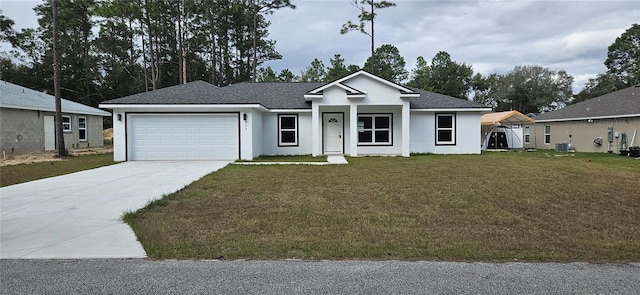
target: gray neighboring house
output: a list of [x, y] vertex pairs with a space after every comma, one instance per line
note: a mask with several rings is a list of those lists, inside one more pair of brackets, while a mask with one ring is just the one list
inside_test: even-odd
[[[56, 150], [55, 121], [55, 97], [47, 94], [4, 81], [0, 81], [0, 147], [2, 152], [8, 153], [18, 153]], [[62, 99], [63, 124], [66, 149], [93, 147], [103, 147], [103, 117], [111, 116], [111, 113], [78, 103]]]
[[[630, 145], [634, 132], [640, 132], [640, 86], [633, 86], [571, 105], [561, 109], [535, 116], [535, 124], [524, 124], [525, 148], [554, 149], [557, 143], [570, 143], [577, 152], [609, 152], [618, 153], [623, 132], [627, 135], [627, 144]], [[635, 138], [634, 146], [640, 146], [640, 133]], [[612, 144], [609, 143], [609, 130], [611, 130]]]

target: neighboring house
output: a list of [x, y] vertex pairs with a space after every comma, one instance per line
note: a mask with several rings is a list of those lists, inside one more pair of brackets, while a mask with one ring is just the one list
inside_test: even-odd
[[329, 83], [240, 83], [221, 88], [199, 81], [129, 96], [101, 103], [99, 107], [113, 110], [114, 132], [114, 160], [218, 160], [251, 159], [260, 155], [291, 155], [310, 154], [314, 156], [336, 154], [353, 156], [370, 155], [395, 155], [408, 156], [412, 153], [462, 154], [477, 154], [481, 152], [477, 140], [480, 134], [480, 113], [491, 109], [473, 102], [399, 85], [362, 71]]
[[[56, 150], [55, 121], [55, 97], [50, 95], [0, 80], [0, 125], [1, 129], [0, 144], [3, 153], [17, 153]], [[102, 131], [103, 127], [103, 117], [112, 116], [108, 112], [70, 101], [62, 99], [62, 121], [64, 132], [65, 144], [67, 148], [99, 147], [103, 145]]]
[[[539, 115], [534, 118], [537, 123], [525, 125], [525, 133], [527, 129], [531, 132], [531, 140], [525, 143], [525, 147], [541, 149], [554, 149], [556, 144], [570, 143], [577, 152], [606, 152], [611, 151], [618, 154], [620, 141], [624, 132], [627, 136], [627, 144], [630, 145], [633, 134], [636, 130], [640, 131], [640, 86], [634, 86], [597, 97], [557, 110]], [[640, 145], [640, 134], [635, 139], [634, 146]]]

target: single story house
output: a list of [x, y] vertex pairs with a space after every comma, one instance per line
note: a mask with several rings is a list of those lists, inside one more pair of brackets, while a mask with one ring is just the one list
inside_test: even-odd
[[[631, 145], [631, 141], [633, 134], [640, 130], [640, 86], [633, 86], [581, 102], [553, 111], [541, 114], [535, 117], [536, 124], [525, 124], [525, 134], [532, 134], [529, 140], [525, 137], [525, 147], [540, 149], [555, 149], [556, 144], [570, 144], [572, 148], [579, 152], [610, 152], [618, 153], [621, 147], [620, 143], [624, 133], [627, 138], [627, 145]], [[640, 134], [635, 139], [634, 146], [640, 145]]]
[[480, 134], [480, 112], [491, 110], [485, 106], [469, 101], [403, 86], [383, 79], [365, 71], [360, 71], [329, 83], [239, 83], [220, 88], [205, 82], [198, 81], [102, 102], [99, 107], [113, 110], [114, 145], [114, 161], [146, 160], [219, 160], [251, 159], [261, 155], [293, 155], [310, 154], [314, 156], [335, 154], [352, 156], [371, 155], [393, 155], [408, 156], [412, 153], [462, 154], [477, 154], [481, 152], [477, 140]]
[[[0, 147], [3, 153], [18, 153], [56, 150], [55, 121], [56, 112], [55, 105], [55, 97], [50, 95], [0, 80], [0, 122], [1, 126]], [[69, 148], [99, 147], [103, 146], [103, 117], [111, 116], [111, 114], [102, 110], [67, 100], [61, 99], [63, 132], [64, 132], [65, 146]]]

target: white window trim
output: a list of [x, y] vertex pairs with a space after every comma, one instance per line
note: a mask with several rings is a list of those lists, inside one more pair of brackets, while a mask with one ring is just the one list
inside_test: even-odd
[[[298, 114], [279, 114], [277, 119], [278, 121], [278, 145], [279, 147], [283, 147], [298, 146], [298, 142], [299, 136], [298, 129], [299, 125]], [[292, 142], [282, 142], [282, 132], [284, 131], [293, 131], [295, 134], [295, 142], [291, 143]], [[282, 126], [282, 121], [281, 119], [286, 117], [287, 118], [294, 118], [295, 122], [295, 127], [292, 129], [283, 129]]]
[[[86, 117], [78, 117], [78, 137], [79, 141], [84, 142], [88, 141], [88, 126], [87, 128], [88, 122]], [[84, 119], [84, 128], [81, 127], [80, 120]], [[84, 130], [84, 134], [85, 138], [84, 139], [80, 137], [82, 133], [79, 131]]]
[[[544, 128], [544, 144], [545, 144], [549, 145], [551, 142], [551, 126], [549, 125], [545, 125]], [[547, 132], [547, 126], [549, 130], [548, 134]], [[547, 142], [547, 135], [549, 139]]]
[[527, 125], [524, 129], [524, 142], [526, 143], [530, 143], [530, 127], [528, 126]]
[[[435, 119], [435, 135], [436, 145], [456, 145], [456, 114], [454, 113], [444, 113], [440, 114], [436, 114]], [[452, 127], [440, 127], [438, 124], [438, 120], [440, 116], [445, 117], [443, 116], [451, 117], [452, 121]], [[450, 131], [452, 132], [452, 136], [450, 141], [443, 141], [439, 140], [438, 134], [440, 130], [446, 131]]]
[[[358, 139], [358, 146], [389, 146], [393, 145], [393, 114], [363, 114], [357, 114], [358, 122], [360, 117], [370, 117], [372, 121], [372, 128], [362, 129], [362, 131], [372, 131], [372, 142], [360, 142]], [[375, 128], [375, 117], [387, 117], [389, 120], [389, 128]], [[384, 142], [376, 142], [375, 135], [376, 131], [389, 131], [388, 141]], [[360, 128], [357, 132], [360, 133]]]
[[[71, 116], [62, 116], [62, 122], [63, 132], [66, 133], [71, 133], [72, 131], [72, 125]], [[65, 118], [69, 119], [68, 120], [68, 122], [65, 122]], [[67, 125], [68, 125], [68, 128], [64, 127]]]

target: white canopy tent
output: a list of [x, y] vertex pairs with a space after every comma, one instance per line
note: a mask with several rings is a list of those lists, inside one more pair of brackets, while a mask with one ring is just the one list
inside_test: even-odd
[[534, 120], [517, 111], [508, 111], [504, 112], [490, 113], [482, 115], [481, 119], [482, 135], [483, 133], [482, 146], [482, 150], [493, 149], [520, 149], [524, 148], [522, 124], [529, 123], [535, 123]]

